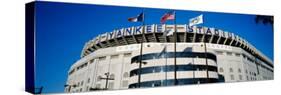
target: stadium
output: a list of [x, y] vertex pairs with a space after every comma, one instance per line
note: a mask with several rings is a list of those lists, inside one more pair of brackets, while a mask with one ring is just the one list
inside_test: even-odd
[[68, 78], [65, 87], [65, 92], [80, 92], [96, 90], [104, 90], [125, 89], [136, 88], [155, 87], [179, 85], [213, 83], [226, 82], [235, 82], [261, 80], [273, 80], [273, 61], [270, 59], [244, 39], [233, 33], [215, 28], [200, 26], [179, 25], [153, 24], [154, 25], [149, 25], [124, 28], [101, 34], [85, 44], [81, 54], [81, 58], [72, 65], [68, 72]]

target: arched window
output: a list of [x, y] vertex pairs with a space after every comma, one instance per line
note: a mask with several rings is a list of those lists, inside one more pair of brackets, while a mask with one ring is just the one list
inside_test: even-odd
[[239, 74], [239, 79], [242, 80], [243, 79], [241, 74], [240, 76]]
[[129, 77], [128, 71], [127, 73], [126, 71], [123, 75], [123, 78], [125, 78]]
[[128, 80], [123, 80], [122, 85], [124, 87], [128, 87]]
[[77, 86], [80, 86], [80, 82], [78, 82]]
[[113, 89], [114, 87], [114, 82], [109, 82], [108, 87], [109, 89]]
[[231, 80], [234, 80], [234, 75], [230, 75]]
[[87, 83], [90, 83], [90, 78], [88, 78]]
[[228, 70], [231, 72], [233, 72], [233, 69], [231, 68]]
[[97, 81], [100, 81], [102, 77], [100, 76], [98, 76], [97, 79]]
[[224, 72], [223, 68], [221, 68], [220, 67], [219, 72]]
[[238, 67], [238, 72], [241, 73], [241, 69], [239, 68]]
[[115, 75], [113, 74], [112, 73], [109, 77], [109, 78], [113, 78], [114, 80]]
[[81, 86], [83, 86], [83, 80], [81, 83]]

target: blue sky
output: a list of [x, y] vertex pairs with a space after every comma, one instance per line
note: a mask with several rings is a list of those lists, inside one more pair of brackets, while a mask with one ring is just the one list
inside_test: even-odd
[[[36, 72], [36, 87], [44, 86], [43, 93], [56, 92], [63, 92], [68, 70], [73, 63], [80, 59], [80, 54], [85, 43], [99, 34], [121, 28], [141, 25], [141, 23], [131, 23], [127, 21], [128, 18], [139, 14], [143, 8], [126, 7], [106, 6], [97, 5], [77, 4], [58, 3], [46, 2], [38, 2], [36, 5]], [[238, 34], [239, 36], [244, 38], [270, 58], [273, 59], [273, 29], [272, 25], [256, 24], [255, 21], [255, 15], [229, 14], [222, 13], [202, 12], [178, 10], [176, 12], [177, 24], [187, 24], [188, 20], [201, 14], [204, 14], [204, 26], [217, 28]], [[160, 17], [166, 12], [170, 10], [166, 9], [157, 9], [145, 8], [145, 17], [146, 24], [160, 24]], [[168, 23], [172, 23], [170, 20]]]

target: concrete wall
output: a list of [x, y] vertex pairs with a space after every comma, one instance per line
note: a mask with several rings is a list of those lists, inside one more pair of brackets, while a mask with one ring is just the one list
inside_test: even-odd
[[[109, 72], [109, 77], [113, 76], [114, 80], [108, 80], [108, 89], [127, 89], [129, 85], [134, 83], [138, 83], [138, 75], [130, 77], [130, 71], [139, 68], [139, 64], [131, 63], [131, 58], [140, 54], [140, 44], [132, 44], [130, 45], [122, 46], [105, 48], [96, 50], [95, 52], [79, 60], [71, 67], [69, 71], [75, 69], [73, 73], [69, 75], [66, 83], [70, 85], [76, 85], [76, 87], [68, 86], [64, 89], [67, 93], [70, 87], [70, 92], [74, 92], [89, 91], [90, 88], [97, 88], [104, 89], [106, 84], [106, 79], [99, 79], [99, 77], [106, 78], [105, 73]], [[273, 70], [273, 68], [261, 62], [257, 66], [256, 61], [252, 62], [246, 59], [249, 58], [256, 59], [252, 55], [240, 48], [231, 46], [227, 47], [223, 46], [218, 46], [222, 48], [215, 48], [210, 45], [218, 45], [216, 44], [207, 44], [207, 52], [211, 53], [216, 55], [217, 61], [212, 60], [208, 58], [208, 65], [217, 67], [217, 72], [209, 71], [209, 77], [218, 79], [219, 75], [223, 76], [225, 82], [234, 82], [256, 80], [264, 80], [273, 79], [273, 73], [262, 67], [266, 67]], [[156, 53], [161, 53], [166, 45], [166, 52], [173, 52], [174, 48], [173, 43], [143, 43], [143, 54]], [[142, 74], [141, 78], [141, 82], [155, 80], [174, 79], [174, 72], [158, 72], [154, 73]], [[174, 65], [174, 58], [159, 58], [151, 60], [144, 60], [148, 64], [142, 65], [143, 68], [157, 66]], [[207, 76], [206, 71], [177, 71], [177, 79], [186, 78], [206, 78]], [[204, 47], [203, 43], [177, 43], [177, 51], [180, 52], [188, 47], [192, 48], [192, 52], [200, 52], [204, 53]], [[195, 65], [206, 65], [205, 58], [177, 58], [177, 65], [189, 64], [191, 63]], [[78, 70], [77, 68], [86, 63], [88, 65]]]

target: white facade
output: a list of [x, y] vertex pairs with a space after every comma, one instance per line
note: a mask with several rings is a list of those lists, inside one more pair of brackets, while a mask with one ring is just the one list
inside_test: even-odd
[[[174, 45], [173, 41], [174, 35], [166, 36], [164, 31], [174, 31], [173, 25], [147, 25], [143, 34], [136, 32], [137, 27], [126, 28], [109, 33], [104, 34], [86, 43], [81, 55], [81, 59], [74, 63], [70, 69], [68, 74], [68, 78], [66, 83], [65, 92], [80, 92], [93, 90], [110, 89], [123, 89], [143, 87], [148, 87], [167, 86], [174, 85], [175, 79], [175, 73], [174, 69], [175, 65], [174, 59], [175, 59]], [[176, 67], [177, 65], [176, 77], [177, 85], [209, 83], [224, 82], [233, 82], [257, 80], [273, 80], [273, 65], [272, 61], [240, 37], [228, 32], [224, 32], [213, 28], [207, 28], [189, 27], [186, 25], [178, 25], [177, 30], [176, 57]], [[141, 69], [141, 76], [138, 75], [139, 70], [140, 44], [142, 37], [144, 41], [143, 45], [142, 60], [145, 64], [142, 64]], [[128, 33], [127, 29], [131, 29], [132, 31]], [[139, 77], [141, 86], [138, 83]], [[142, 27], [138, 29], [141, 31]], [[206, 44], [203, 43], [204, 40]]]

